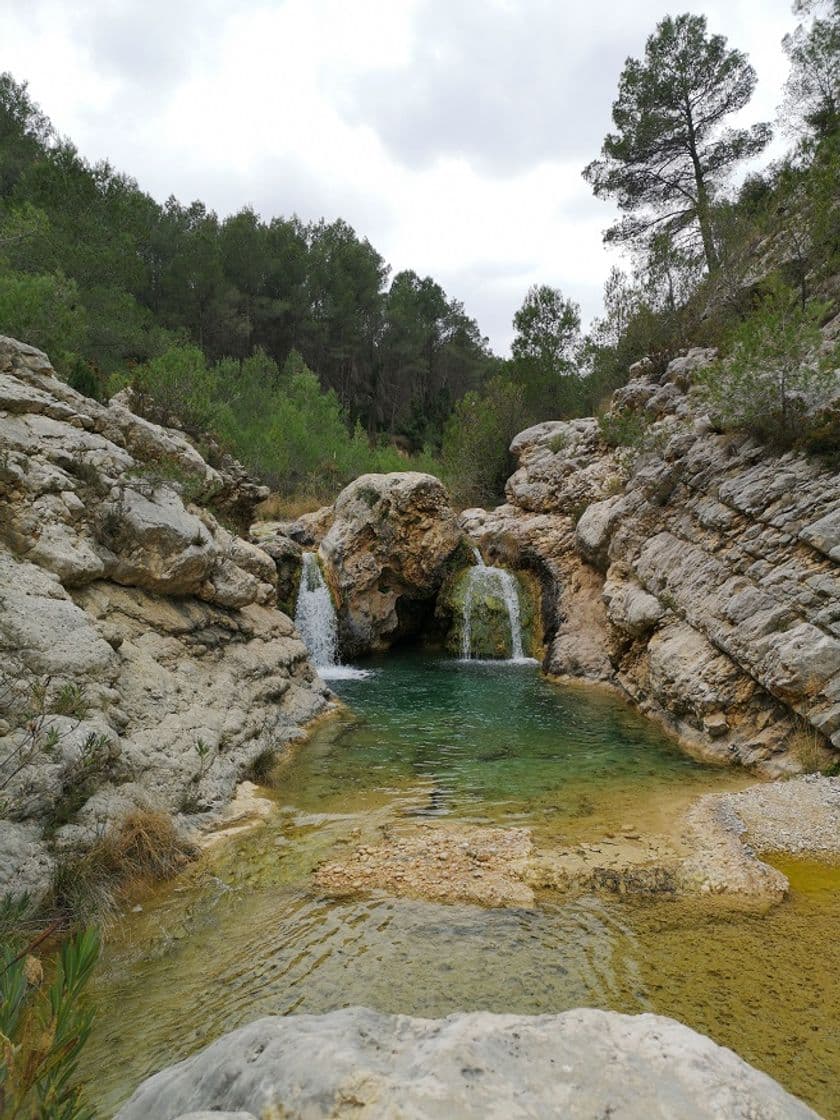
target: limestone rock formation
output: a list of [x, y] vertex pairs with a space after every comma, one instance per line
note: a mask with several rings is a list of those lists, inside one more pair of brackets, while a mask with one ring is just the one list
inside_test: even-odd
[[333, 524], [322, 541], [319, 551], [327, 578], [334, 593], [339, 621], [341, 651], [346, 656], [387, 648], [394, 640], [416, 631], [433, 610], [435, 596], [463, 544], [463, 537], [444, 486], [433, 476], [416, 472], [399, 472], [385, 475], [371, 474], [361, 476], [343, 490], [335, 503]]
[[276, 567], [267, 553], [224, 528], [208, 508], [219, 494], [235, 505], [230, 480], [208, 465], [183, 435], [135, 416], [120, 399], [106, 406], [84, 397], [56, 377], [45, 354], [13, 340], [0, 337], [0, 890], [44, 890], [56, 852], [82, 850], [112, 821], [134, 806], [147, 805], [194, 814], [222, 807], [253, 758], [300, 735], [300, 725], [325, 707], [328, 698], [288, 617], [276, 610]]
[[646, 364], [612, 397], [612, 419], [634, 417], [641, 435], [634, 445], [609, 447], [594, 419], [546, 423], [527, 430], [512, 442], [520, 464], [507, 486], [508, 503], [491, 512], [466, 510], [461, 523], [487, 554], [513, 566], [531, 567], [541, 579], [544, 595], [544, 628], [550, 642], [545, 667], [553, 673], [614, 682], [645, 710], [705, 754], [754, 766], [769, 774], [799, 769], [793, 741], [805, 729], [811, 751], [828, 760], [840, 737], [840, 475], [794, 452], [776, 454], [745, 436], [716, 433], [693, 387], [693, 378], [715, 353], [697, 348], [670, 363], [661, 378]]
[[333, 522], [333, 508], [329, 506], [312, 512], [303, 514], [293, 521], [257, 521], [250, 526], [249, 539], [272, 558], [276, 568], [277, 600], [282, 609], [293, 613], [300, 579], [303, 551], [318, 546]]
[[770, 1078], [711, 1040], [666, 1017], [650, 1014], [629, 1016], [589, 1008], [556, 1015], [522, 1016], [482, 1012], [453, 1014], [442, 1021], [385, 1015], [361, 1007], [324, 1014], [263, 1018], [225, 1036], [191, 1058], [148, 1079], [118, 1113], [118, 1120], [173, 1120], [212, 1114], [254, 1118], [275, 1114], [294, 1120], [315, 1117], [423, 1120], [508, 1120], [512, 1117], [562, 1117], [572, 1120], [611, 1116], [627, 1120], [741, 1120], [814, 1120], [816, 1114]]

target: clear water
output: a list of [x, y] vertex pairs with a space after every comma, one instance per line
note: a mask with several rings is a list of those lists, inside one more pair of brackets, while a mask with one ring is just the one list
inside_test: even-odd
[[527, 666], [450, 662], [393, 654], [368, 677], [335, 683], [352, 711], [321, 727], [284, 770], [277, 792], [277, 813], [265, 826], [208, 857], [179, 882], [143, 899], [144, 913], [127, 915], [107, 946], [95, 987], [101, 1011], [85, 1061], [95, 1100], [107, 1117], [144, 1077], [259, 1015], [322, 1011], [358, 1003], [391, 1012], [437, 1016], [468, 1008], [534, 1013], [585, 1005], [671, 1014], [739, 1051], [829, 1117], [840, 1117], [834, 1091], [840, 1072], [840, 1040], [835, 1017], [840, 1001], [840, 871], [792, 863], [784, 867], [795, 887], [790, 900], [767, 914], [731, 912], [712, 903], [546, 896], [530, 909], [494, 909], [393, 898], [379, 892], [335, 901], [312, 887], [311, 872], [320, 861], [366, 839], [376, 840], [380, 825], [409, 813], [422, 826], [439, 818], [531, 827], [541, 844], [598, 836], [615, 823], [662, 830], [697, 793], [745, 783], [742, 776], [696, 764], [674, 748], [648, 723], [607, 693], [552, 685]]

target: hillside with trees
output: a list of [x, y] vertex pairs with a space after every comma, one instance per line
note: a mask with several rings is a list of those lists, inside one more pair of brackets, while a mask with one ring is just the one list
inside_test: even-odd
[[[762, 387], [733, 372], [737, 392], [729, 394], [729, 372], [709, 393], [729, 402], [728, 421], [829, 451], [837, 434], [830, 425], [806, 432], [792, 398], [819, 392], [820, 378], [801, 374], [805, 343], [836, 310], [838, 256], [840, 9], [836, 0], [796, 0], [797, 25], [784, 42], [791, 69], [778, 125], [793, 141], [787, 156], [744, 178], [742, 167], [764, 149], [772, 133], [768, 122], [733, 128], [733, 116], [748, 105], [757, 76], [745, 55], [692, 14], [663, 18], [649, 38], [642, 59], [629, 58], [619, 78], [612, 130], [583, 174], [598, 197], [615, 200], [621, 215], [604, 237], [629, 252], [630, 272], [613, 268], [604, 287], [603, 313], [582, 333], [579, 306], [550, 284], [533, 285], [515, 316], [511, 358], [494, 357], [476, 321], [432, 279], [407, 270], [394, 275], [376, 249], [342, 220], [305, 223], [296, 217], [264, 219], [248, 207], [222, 218], [200, 202], [157, 201], [105, 161], [91, 165], [55, 129], [11, 74], [0, 76], [0, 319], [5, 330], [49, 351], [58, 369], [79, 389], [101, 398], [130, 383], [152, 419], [178, 421], [199, 440], [209, 434], [276, 489], [305, 501], [325, 499], [358, 473], [414, 465], [441, 473], [463, 504], [498, 498], [511, 466], [507, 448], [513, 434], [540, 419], [592, 415], [627, 377], [628, 366], [648, 356], [661, 366], [689, 345], [712, 345], [760, 364], [762, 353], [787, 352], [795, 367]], [[756, 398], [776, 401], [768, 418], [750, 416]]]
[[[100, 398], [128, 379], [162, 394], [161, 403], [191, 428], [198, 424], [229, 440], [251, 467], [279, 486], [295, 449], [264, 453], [288, 421], [293, 445], [302, 422], [322, 450], [310, 449], [310, 467], [325, 463], [325, 484], [347, 481], [348, 472], [402, 463], [391, 442], [410, 452], [440, 443], [443, 424], [456, 400], [481, 385], [495, 363], [474, 319], [432, 279], [407, 270], [394, 275], [377, 250], [342, 220], [305, 223], [296, 217], [263, 219], [248, 207], [222, 219], [198, 200], [186, 206], [171, 196], [162, 206], [106, 161], [90, 165], [32, 102], [25, 84], [0, 75], [0, 319], [4, 330], [50, 352], [59, 370], [78, 388]], [[253, 444], [263, 445], [251, 456], [240, 431], [253, 423]]]

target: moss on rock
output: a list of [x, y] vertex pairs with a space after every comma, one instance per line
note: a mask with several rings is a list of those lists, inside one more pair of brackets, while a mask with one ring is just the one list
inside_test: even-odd
[[[471, 651], [473, 657], [505, 659], [512, 656], [512, 641], [508, 609], [504, 599], [501, 583], [495, 579], [489, 578], [473, 587], [471, 599]], [[436, 613], [446, 632], [445, 645], [451, 654], [460, 655], [462, 646], [466, 603], [475, 565], [459, 569], [444, 585], [439, 596]], [[532, 655], [538, 641], [534, 591], [529, 580], [523, 580], [521, 573], [513, 573], [519, 605], [523, 649], [526, 655]]]

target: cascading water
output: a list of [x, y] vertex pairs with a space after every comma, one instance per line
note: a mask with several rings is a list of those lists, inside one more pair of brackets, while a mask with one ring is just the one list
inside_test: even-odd
[[524, 655], [522, 640], [520, 608], [516, 580], [512, 573], [504, 569], [486, 565], [478, 549], [472, 549], [477, 564], [470, 570], [464, 598], [461, 643], [461, 660], [472, 660], [472, 613], [476, 592], [483, 593], [495, 592], [500, 595], [507, 611], [511, 638], [511, 661], [520, 662], [527, 660]]
[[320, 670], [334, 668], [338, 662], [338, 635], [336, 614], [328, 588], [324, 580], [315, 553], [304, 552], [295, 617], [295, 624], [308, 649], [314, 665]]
[[324, 579], [315, 552], [304, 552], [295, 617], [295, 625], [309, 652], [312, 661], [321, 677], [325, 679], [344, 679], [363, 678], [369, 676], [371, 671], [342, 665], [338, 653], [338, 626], [336, 613], [329, 589]]

